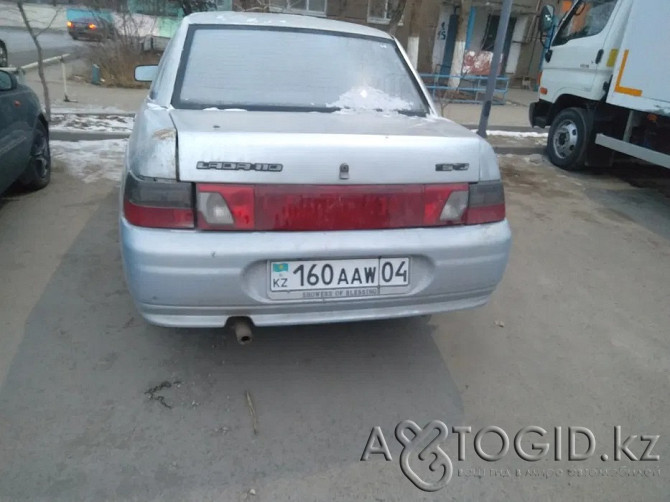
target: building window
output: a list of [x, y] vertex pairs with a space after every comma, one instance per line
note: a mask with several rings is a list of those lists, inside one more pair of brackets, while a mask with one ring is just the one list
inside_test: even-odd
[[287, 12], [300, 13], [321, 16], [326, 16], [327, 0], [271, 0], [270, 5], [270, 9], [274, 12]]
[[[368, 14], [367, 19], [369, 23], [382, 24], [389, 24], [390, 20], [397, 5], [397, 2], [393, 0], [368, 0]], [[401, 20], [399, 24], [402, 24], [402, 18]]]

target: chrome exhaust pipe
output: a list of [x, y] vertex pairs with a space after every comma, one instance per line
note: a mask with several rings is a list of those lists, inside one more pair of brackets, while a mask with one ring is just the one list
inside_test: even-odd
[[232, 329], [235, 334], [237, 340], [240, 345], [246, 345], [250, 344], [253, 340], [252, 324], [248, 318], [238, 318], [233, 320], [231, 325]]

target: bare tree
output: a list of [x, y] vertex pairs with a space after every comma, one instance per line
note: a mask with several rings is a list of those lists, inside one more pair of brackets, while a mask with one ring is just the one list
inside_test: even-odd
[[42, 84], [44, 97], [47, 121], [51, 121], [51, 105], [50, 101], [49, 90], [44, 71], [43, 54], [41, 45], [38, 39], [40, 33], [36, 33], [32, 27], [25, 12], [22, 0], [18, 0], [17, 5], [21, 14], [24, 23], [35, 45], [37, 52], [38, 75]]
[[[395, 36], [398, 26], [403, 17], [405, 10], [406, 10], [407, 0], [397, 0], [394, 7], [391, 12], [388, 28], [388, 33], [393, 36]], [[414, 0], [410, 0], [410, 4], [411, 2]]]
[[[451, 72], [452, 75], [459, 75], [462, 73], [463, 63], [469, 20], [472, 4], [472, 0], [460, 0], [460, 8], [459, 19], [454, 52], [452, 61]], [[451, 78], [449, 85], [452, 86], [458, 86], [460, 82], [460, 78]]]
[[423, 0], [413, 0], [411, 8], [409, 27], [409, 32], [407, 48], [409, 58], [414, 67], [418, 68], [418, 59], [421, 25], [421, 13]]
[[213, 2], [206, 0], [181, 0], [181, 5], [185, 15], [189, 15], [195, 12], [204, 12], [209, 10], [214, 6]]
[[233, 10], [237, 11], [252, 12], [269, 12], [269, 0], [235, 0], [233, 4]]

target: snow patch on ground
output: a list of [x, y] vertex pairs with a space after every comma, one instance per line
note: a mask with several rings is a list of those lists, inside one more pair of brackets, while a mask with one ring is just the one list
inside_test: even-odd
[[[486, 135], [493, 136], [497, 136], [519, 138], [548, 138], [548, 133], [535, 132], [527, 131], [529, 132], [515, 131], [506, 131], [488, 130]], [[474, 129], [473, 132], [477, 132]]]
[[126, 110], [112, 106], [103, 106], [87, 104], [76, 104], [73, 106], [52, 106], [51, 110], [52, 114], [75, 114], [79, 113], [84, 114], [117, 114], [132, 115], [135, 113], [131, 113]]
[[106, 132], [131, 132], [134, 124], [134, 117], [121, 115], [109, 115], [75, 114], [77, 113], [65, 114], [56, 113], [51, 115], [50, 130], [65, 131], [83, 131]]
[[127, 144], [127, 139], [117, 140], [87, 141], [50, 141], [52, 159], [56, 168], [62, 167], [66, 173], [81, 180], [86, 183], [92, 183], [104, 181], [120, 182], [124, 164], [124, 157]]

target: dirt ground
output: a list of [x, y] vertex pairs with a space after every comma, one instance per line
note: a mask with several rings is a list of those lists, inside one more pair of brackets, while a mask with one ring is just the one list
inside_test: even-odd
[[[68, 157], [58, 152], [52, 186], [35, 194], [8, 193], [0, 202], [0, 500], [128, 500], [195, 501], [358, 500], [373, 501], [442, 500], [558, 501], [667, 500], [670, 486], [667, 470], [670, 403], [667, 391], [670, 377], [670, 200], [664, 190], [670, 175], [630, 165], [599, 173], [570, 175], [553, 168], [540, 156], [500, 156], [514, 246], [504, 280], [487, 307], [425, 319], [259, 330], [252, 345], [241, 347], [223, 330], [167, 329], [149, 326], [137, 316], [123, 282], [118, 245], [116, 184], [112, 178], [68, 167]], [[393, 434], [397, 423], [407, 418], [422, 426], [433, 420], [472, 429], [465, 437], [463, 460], [459, 460], [457, 438], [452, 431], [443, 445], [454, 467], [449, 485], [431, 494], [418, 490], [400, 470], [402, 446]], [[516, 456], [513, 444], [503, 459], [490, 463], [476, 456], [474, 433], [487, 426], [501, 427], [511, 438], [527, 425], [562, 431], [561, 460], [555, 460], [552, 436], [531, 440], [552, 443], [550, 454], [533, 463]], [[636, 437], [629, 446], [638, 459], [645, 449], [640, 435], [661, 435], [653, 450], [659, 461], [615, 460], [614, 427]], [[584, 461], [568, 460], [568, 427], [587, 427], [597, 439], [592, 457]], [[385, 434], [392, 462], [377, 454], [360, 461], [366, 443], [375, 425]], [[489, 433], [481, 446], [490, 453], [500, 450], [501, 442]], [[587, 449], [582, 436], [576, 449]]]

